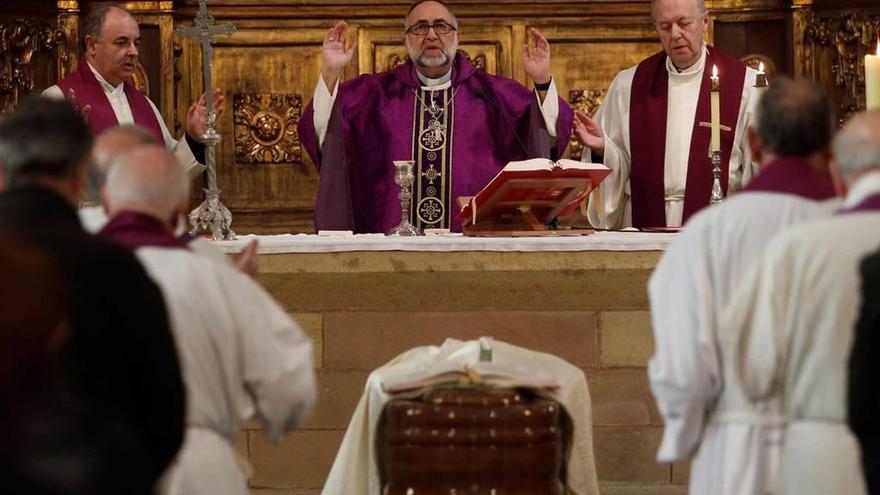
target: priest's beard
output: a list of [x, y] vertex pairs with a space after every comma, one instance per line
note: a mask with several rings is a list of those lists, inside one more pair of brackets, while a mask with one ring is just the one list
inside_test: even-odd
[[408, 55], [413, 63], [420, 67], [428, 68], [439, 67], [449, 64], [457, 51], [458, 41], [454, 39], [448, 48], [441, 47], [439, 55], [429, 55], [425, 54], [421, 47], [413, 47], [407, 46]]

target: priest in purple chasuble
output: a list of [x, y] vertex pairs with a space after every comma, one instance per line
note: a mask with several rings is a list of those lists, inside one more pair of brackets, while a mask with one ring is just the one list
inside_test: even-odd
[[[189, 171], [191, 178], [204, 170], [204, 145], [197, 140], [205, 132], [205, 95], [188, 109], [186, 120], [186, 134], [177, 141], [172, 137], [158, 110], [151, 100], [136, 89], [131, 80], [137, 66], [139, 53], [140, 33], [137, 21], [125, 7], [118, 3], [109, 2], [96, 5], [84, 18], [82, 29], [84, 36], [82, 41], [83, 55], [76, 71], [44, 91], [43, 96], [60, 99], [67, 98], [80, 108], [95, 135], [109, 128], [123, 124], [135, 124], [148, 130], [159, 143], [163, 143]], [[223, 112], [223, 98], [218, 89], [213, 96], [218, 114]]]
[[411, 213], [411, 222], [421, 229], [434, 228], [461, 231], [457, 198], [476, 194], [510, 161], [539, 157], [558, 158], [563, 154], [570, 136], [573, 117], [572, 109], [559, 97], [551, 77], [549, 44], [537, 30], [530, 30], [530, 44], [525, 47], [524, 66], [535, 85], [534, 93], [515, 81], [478, 71], [463, 55], [456, 53], [459, 39], [457, 20], [444, 1], [422, 0], [414, 3], [405, 17], [405, 44], [410, 59], [393, 70], [373, 75], [363, 75], [339, 85], [339, 76], [352, 57], [353, 47], [346, 49], [347, 26], [343, 21], [330, 30], [323, 45], [322, 73], [313, 99], [300, 120], [299, 131], [303, 146], [320, 169], [320, 183], [314, 215], [317, 230], [351, 230], [358, 233], [385, 233], [400, 222], [399, 186], [393, 180], [393, 160], [413, 160], [415, 177]]
[[588, 208], [588, 218], [594, 227], [616, 229], [630, 226], [640, 228], [679, 227], [709, 202], [713, 179], [709, 149], [711, 133], [710, 80], [713, 66], [718, 68], [720, 83], [720, 103], [722, 187], [726, 194], [740, 190], [757, 169], [751, 158], [745, 133], [758, 93], [753, 90], [757, 73], [736, 59], [705, 43], [703, 38], [708, 30], [708, 15], [704, 0], [653, 0], [652, 17], [662, 45], [662, 51], [619, 73], [612, 83], [595, 119], [579, 113], [575, 123], [575, 132], [580, 142], [591, 150], [584, 158], [602, 162], [613, 171], [591, 197]]

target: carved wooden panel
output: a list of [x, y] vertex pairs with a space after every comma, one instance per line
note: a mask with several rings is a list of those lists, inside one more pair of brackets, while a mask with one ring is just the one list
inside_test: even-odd
[[22, 18], [0, 23], [0, 113], [12, 109], [21, 97], [37, 89], [44, 89], [37, 87], [35, 76], [36, 58], [56, 51], [60, 48], [66, 48], [66, 40], [62, 32], [49, 25]]
[[236, 93], [233, 98], [234, 137], [235, 141], [235, 163], [259, 164], [276, 163], [287, 163], [297, 165], [302, 163], [302, 149], [296, 127], [302, 111], [302, 99], [300, 95], [271, 93], [250, 93], [242, 94]]
[[807, 12], [799, 18], [802, 36], [799, 47], [803, 58], [803, 72], [831, 88], [837, 104], [838, 117], [843, 121], [847, 120], [851, 115], [865, 108], [865, 86], [864, 57], [866, 53], [874, 53], [880, 31], [880, 12], [870, 14], [866, 12], [862, 13], [851, 11], [823, 13]]

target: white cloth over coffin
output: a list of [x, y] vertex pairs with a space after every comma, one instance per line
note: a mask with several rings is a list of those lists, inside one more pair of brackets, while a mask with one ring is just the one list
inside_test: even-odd
[[[160, 126], [165, 144], [169, 151], [173, 152], [179, 161], [188, 171], [189, 177], [194, 178], [206, 169], [205, 165], [199, 163], [190, 149], [186, 139], [175, 140], [171, 135], [159, 111], [151, 99], [147, 98]], [[92, 65], [87, 63], [100, 84], [109, 102], [120, 125], [134, 124], [134, 118], [122, 83], [115, 87], [108, 83]], [[66, 97], [58, 85], [53, 85], [42, 92], [42, 96], [54, 99], [62, 99]]]
[[[780, 461], [777, 493], [804, 495], [822, 494], [861, 495], [866, 491], [861, 470], [859, 446], [846, 426], [847, 365], [860, 302], [858, 265], [864, 257], [880, 247], [880, 211], [845, 214], [795, 227], [775, 238], [768, 247], [765, 255], [736, 291], [729, 306], [722, 315], [721, 334], [737, 344], [734, 364], [747, 395], [754, 400], [776, 399], [782, 403], [783, 413], [788, 421]], [[847, 197], [846, 204], [851, 206], [874, 193], [880, 192], [880, 172], [862, 177]]]
[[765, 495], [768, 480], [773, 478], [778, 452], [764, 447], [778, 437], [780, 427], [771, 425], [779, 413], [776, 402], [753, 403], [745, 397], [731, 364], [733, 344], [722, 341], [718, 333], [721, 310], [731, 297], [737, 284], [763, 253], [768, 239], [791, 225], [829, 216], [841, 205], [839, 199], [818, 202], [789, 194], [761, 192], [749, 192], [729, 199], [721, 205], [706, 209], [695, 215], [663, 255], [648, 284], [656, 350], [648, 368], [652, 391], [665, 424], [663, 438], [657, 457], [659, 462], [668, 463], [684, 460], [697, 452], [690, 470], [689, 493], [711, 495]]
[[[418, 347], [400, 355], [370, 374], [364, 391], [352, 417], [323, 491], [322, 495], [381, 495], [377, 458], [375, 454], [376, 431], [384, 406], [392, 397], [384, 392], [382, 386], [383, 377], [421, 368], [442, 361], [456, 361], [461, 363], [461, 369], [479, 362], [480, 348], [479, 341], [462, 341], [447, 339], [441, 347], [434, 346]], [[567, 493], [575, 495], [599, 494], [592, 443], [592, 420], [589, 390], [583, 372], [560, 358], [493, 340], [492, 345], [494, 364], [533, 367], [558, 380], [560, 387], [547, 395], [560, 403], [572, 419], [574, 430], [571, 449], [566, 460], [567, 472]]]
[[[605, 147], [603, 163], [613, 171], [590, 197], [587, 210], [590, 223], [597, 228], [618, 229], [632, 226], [632, 207], [630, 197], [631, 146], [640, 146], [630, 140], [630, 113], [632, 84], [638, 65], [620, 72], [613, 81], [595, 119], [605, 133]], [[707, 53], [705, 49], [700, 61], [691, 68], [678, 72], [667, 57], [667, 70], [669, 74], [668, 105], [664, 178], [667, 226], [674, 227], [681, 226], [692, 134]], [[729, 192], [737, 192], [757, 171], [757, 166], [753, 164], [745, 130], [753, 113], [757, 98], [753, 90], [757, 72], [748, 67], [745, 77], [745, 82], [730, 161], [729, 178]], [[590, 160], [589, 153], [584, 153], [584, 160]]]
[[219, 263], [182, 249], [145, 247], [136, 250], [136, 254], [163, 293], [178, 351], [187, 392], [186, 435], [183, 447], [163, 478], [162, 494], [207, 493], [225, 495], [244, 495], [248, 494], [246, 481], [237, 461], [233, 445], [244, 422], [254, 416], [260, 421], [267, 436], [276, 442], [284, 432], [299, 425], [313, 406], [316, 394], [311, 343], [298, 326], [262, 287], [227, 264]]

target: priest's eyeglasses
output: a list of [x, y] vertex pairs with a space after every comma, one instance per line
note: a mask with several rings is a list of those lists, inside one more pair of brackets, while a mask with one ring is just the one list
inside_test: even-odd
[[423, 23], [417, 23], [409, 27], [406, 31], [407, 34], [412, 34], [418, 36], [425, 36], [429, 31], [432, 28], [437, 35], [444, 35], [456, 30], [455, 27], [445, 22], [438, 22], [433, 24]]

